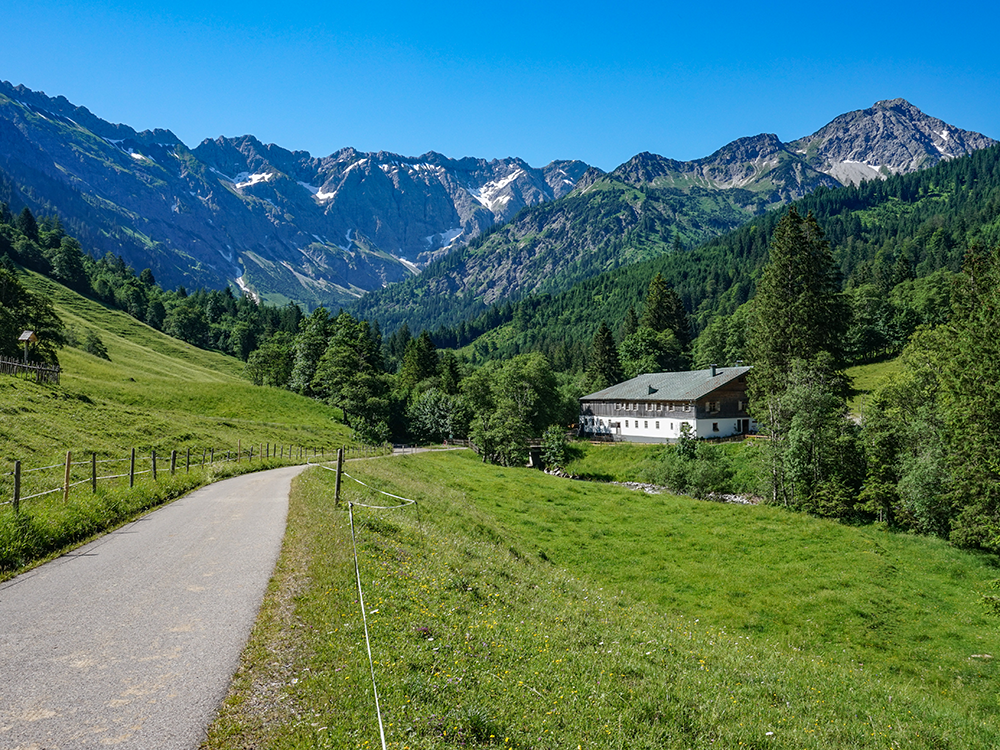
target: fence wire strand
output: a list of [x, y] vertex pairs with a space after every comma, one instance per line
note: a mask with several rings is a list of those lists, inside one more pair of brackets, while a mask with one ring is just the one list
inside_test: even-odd
[[[348, 508], [352, 540], [352, 547], [359, 601], [362, 617], [371, 676], [382, 749], [387, 750], [385, 734], [379, 699], [366, 609], [364, 604], [353, 512], [354, 507], [358, 507], [379, 510], [389, 510], [405, 508], [411, 505], [419, 508], [417, 501], [377, 489], [357, 479], [341, 469], [341, 474], [372, 491], [402, 501], [402, 504], [391, 506], [379, 506], [353, 502], [348, 502]], [[322, 468], [336, 473], [338, 469], [320, 464], [314, 464]]]
[[387, 750], [387, 747], [376, 682], [376, 678], [366, 611], [363, 598], [363, 594], [358, 557], [353, 515], [353, 503], [348, 503], [352, 540], [353, 553], [360, 607], [362, 614], [364, 631], [373, 687], [374, 699], [380, 734], [382, 750]]

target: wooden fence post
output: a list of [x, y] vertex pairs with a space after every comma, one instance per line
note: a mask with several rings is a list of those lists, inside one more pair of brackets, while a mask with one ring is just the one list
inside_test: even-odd
[[186, 473], [190, 473], [190, 465], [191, 451], [190, 447], [187, 448], [186, 463]]
[[156, 452], [154, 448], [151, 453], [151, 467], [152, 478], [155, 482], [157, 478]]
[[241, 458], [241, 440], [238, 440], [238, 447], [237, 451], [236, 462], [239, 462]]
[[203, 454], [202, 458], [201, 467], [204, 468], [206, 461], [207, 449], [203, 449]]
[[70, 484], [71, 460], [72, 455], [71, 451], [67, 451], [66, 458], [63, 493], [64, 503], [68, 503], [69, 488]]
[[91, 475], [92, 493], [96, 493], [97, 485], [97, 464], [96, 453], [92, 453], [91, 470]]
[[134, 486], [135, 471], [135, 467], [136, 449], [133, 447], [131, 450], [130, 466], [129, 475], [129, 486], [130, 488]]
[[343, 463], [343, 448], [338, 450], [337, 457], [337, 464], [335, 486], [335, 507], [339, 507], [341, 484], [341, 475]]
[[211, 450], [210, 457], [210, 465], [214, 465], [214, 446]]
[[19, 512], [21, 476], [21, 463], [19, 460], [15, 460], [14, 467], [14, 486], [13, 499], [12, 503], [15, 514]]
[[172, 449], [171, 454], [170, 467], [170, 471], [171, 475], [175, 474], [176, 467], [176, 463], [177, 451]]

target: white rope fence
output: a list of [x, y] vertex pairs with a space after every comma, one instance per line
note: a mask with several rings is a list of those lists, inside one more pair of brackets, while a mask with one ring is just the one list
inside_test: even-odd
[[[377, 510], [391, 510], [404, 508], [413, 505], [417, 511], [419, 524], [419, 506], [417, 501], [377, 489], [357, 479], [341, 469], [340, 474], [376, 493], [402, 501], [399, 505], [381, 506], [348, 501], [348, 508], [352, 540], [352, 547], [357, 587], [369, 662], [382, 749], [387, 750], [386, 740], [377, 687], [366, 609], [364, 603], [357, 548], [353, 510], [354, 506]], [[316, 464], [329, 471], [335, 472], [339, 470], [320, 464]]]

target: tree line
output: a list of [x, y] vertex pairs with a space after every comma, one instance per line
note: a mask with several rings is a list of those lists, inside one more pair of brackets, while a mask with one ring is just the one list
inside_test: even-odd
[[[1000, 147], [994, 147], [917, 172], [835, 189], [821, 188], [792, 204], [802, 216], [811, 213], [823, 227], [851, 312], [846, 355], [852, 364], [900, 353], [918, 326], [939, 324], [949, 312], [952, 281], [961, 268], [964, 249], [974, 245], [993, 248], [1000, 239]], [[612, 321], [612, 328], [640, 303], [651, 279], [659, 274], [679, 296], [689, 314], [696, 343], [692, 354], [695, 365], [725, 364], [745, 358], [747, 311], [740, 308], [756, 294], [756, 285], [768, 256], [768, 244], [784, 211], [768, 212], [735, 230], [690, 249], [678, 247], [664, 255], [590, 278], [561, 293], [535, 296], [472, 312], [461, 322], [431, 331], [439, 346], [468, 347], [473, 362], [504, 358], [531, 351], [543, 352], [560, 371], [582, 373], [588, 369], [592, 340], [602, 321]], [[490, 333], [499, 327], [505, 328], [503, 335]]]
[[546, 357], [536, 353], [473, 371], [450, 351], [439, 351], [428, 333], [413, 337], [405, 326], [384, 342], [378, 327], [342, 311], [334, 315], [321, 307], [306, 315], [297, 304], [273, 307], [231, 290], [163, 290], [148, 268], [138, 272], [113, 253], [92, 259], [56, 218], [36, 219], [27, 207], [15, 216], [4, 203], [0, 206], [0, 354], [19, 356], [17, 337], [23, 329], [35, 329], [40, 341], [31, 356], [56, 364], [58, 347], [72, 342], [98, 356], [108, 357], [103, 343], [91, 333], [85, 342], [74, 342], [49, 301], [28, 291], [17, 275], [19, 265], [50, 277], [79, 292], [117, 308], [167, 334], [200, 347], [219, 351], [245, 360], [246, 377], [259, 385], [285, 388], [339, 407], [358, 439], [368, 442], [458, 439], [472, 438], [482, 449], [485, 461], [516, 464], [522, 461], [529, 437], [539, 437], [549, 426], [575, 422], [577, 392], [559, 382]]

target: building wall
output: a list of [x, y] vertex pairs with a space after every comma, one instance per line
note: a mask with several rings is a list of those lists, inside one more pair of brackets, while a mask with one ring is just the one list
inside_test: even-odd
[[681, 425], [687, 421], [692, 431], [697, 429], [694, 420], [675, 419], [662, 417], [642, 418], [629, 417], [625, 418], [610, 418], [597, 415], [581, 414], [580, 424], [584, 433], [612, 437], [639, 442], [667, 442], [677, 440], [681, 434]]
[[594, 415], [581, 415], [581, 426], [583, 433], [601, 436], [609, 436], [626, 441], [641, 442], [674, 442], [680, 438], [683, 424], [688, 424], [694, 437], [706, 439], [728, 437], [756, 430], [756, 424], [750, 421], [748, 430], [741, 429], [741, 422], [748, 418], [737, 418], [671, 419], [667, 418], [639, 419], [632, 418], [610, 419]]
[[691, 427], [693, 435], [698, 438], [720, 438], [756, 431], [756, 425], [749, 417], [744, 384], [741, 378], [715, 390], [705, 398], [695, 402], [646, 400], [640, 401], [586, 401], [581, 403], [580, 425], [583, 433], [637, 442], [675, 442], [681, 436], [681, 427], [685, 422]]

